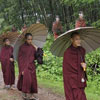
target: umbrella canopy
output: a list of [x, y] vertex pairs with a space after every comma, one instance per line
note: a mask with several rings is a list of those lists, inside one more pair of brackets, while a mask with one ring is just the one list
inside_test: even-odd
[[45, 25], [39, 23], [37, 24], [33, 24], [22, 33], [17, 40], [14, 46], [14, 54], [16, 61], [17, 59], [19, 48], [25, 41], [25, 37], [24, 39], [26, 33], [31, 33], [33, 37], [32, 44], [36, 46], [37, 47], [38, 47], [42, 48], [46, 40], [47, 35], [48, 31], [48, 30], [45, 26]]
[[3, 42], [4, 39], [7, 38], [10, 40], [11, 44], [11, 45], [15, 45], [14, 44], [17, 39], [19, 34], [16, 32], [7, 32], [0, 35], [0, 50], [1, 48], [2, 47], [4, 43]]
[[51, 47], [51, 51], [53, 55], [55, 55], [59, 57], [63, 57], [65, 51], [71, 44], [71, 39], [70, 41], [71, 35], [73, 32], [78, 32], [80, 35], [82, 42], [81, 40], [82, 44], [81, 42], [82, 47], [84, 47], [87, 53], [88, 53], [98, 48], [99, 46], [100, 48], [100, 29], [95, 28], [91, 27], [80, 27], [82, 28], [78, 28], [70, 30], [59, 36], [54, 42]]

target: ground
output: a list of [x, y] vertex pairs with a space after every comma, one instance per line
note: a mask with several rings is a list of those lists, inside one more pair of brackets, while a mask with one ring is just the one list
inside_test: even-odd
[[[21, 91], [20, 93], [17, 89], [13, 90], [7, 90], [3, 89], [3, 82], [2, 73], [0, 70], [0, 100], [23, 100], [21, 96]], [[48, 89], [47, 89], [40, 86], [38, 90], [39, 90], [38, 96], [40, 100], [65, 100], [63, 96], [58, 95], [50, 91], [52, 90]]]

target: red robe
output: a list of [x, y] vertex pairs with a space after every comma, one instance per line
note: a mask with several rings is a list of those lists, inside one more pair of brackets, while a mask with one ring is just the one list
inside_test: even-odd
[[84, 19], [82, 20], [79, 19], [76, 21], [75, 28], [82, 27], [86, 27], [86, 23]]
[[[34, 46], [32, 45], [30, 45], [26, 43], [25, 43], [20, 47], [18, 57], [19, 72], [19, 78], [17, 86], [19, 90], [23, 92], [24, 93], [37, 93], [37, 84], [36, 73], [35, 62], [34, 64], [36, 50]], [[24, 75], [22, 75], [22, 73], [24, 70]]]
[[9, 46], [5, 46], [3, 47], [2, 48], [0, 54], [0, 59], [2, 68], [3, 76], [4, 81], [5, 85], [13, 85], [15, 82], [15, 73], [14, 66], [14, 62], [11, 62], [10, 59], [11, 58], [13, 57], [13, 47]]
[[[86, 100], [86, 96], [85, 95], [84, 90], [86, 86], [86, 80], [84, 72], [82, 67], [81, 66], [81, 62], [82, 62], [84, 61], [85, 51], [82, 47], [74, 48], [76, 47], [71, 46], [65, 51], [64, 55], [63, 66], [63, 71], [64, 85], [66, 100]], [[81, 81], [83, 77], [85, 80], [85, 81], [83, 84]]]
[[59, 23], [55, 22], [54, 22], [52, 27], [53, 35], [54, 33], [54, 37], [56, 40], [59, 35], [57, 34], [57, 30], [60, 30], [62, 33], [62, 26], [60, 22]]

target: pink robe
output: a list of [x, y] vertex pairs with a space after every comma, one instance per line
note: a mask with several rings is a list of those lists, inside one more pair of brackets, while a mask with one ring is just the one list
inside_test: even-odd
[[[85, 95], [84, 90], [86, 86], [86, 79], [85, 74], [82, 67], [81, 66], [81, 62], [82, 62], [84, 61], [85, 51], [82, 47], [74, 48], [76, 47], [71, 46], [65, 51], [64, 55], [63, 64], [63, 71], [64, 85], [66, 100], [86, 100], [86, 96]], [[82, 80], [83, 77], [85, 80], [84, 84], [81, 80]]]
[[56, 38], [60, 35], [57, 34], [57, 30], [60, 30], [62, 33], [62, 26], [60, 22], [59, 23], [55, 22], [54, 21], [52, 28], [53, 33], [54, 35], [54, 39], [58, 39]]
[[0, 59], [2, 68], [3, 76], [4, 81], [5, 85], [13, 85], [15, 82], [15, 73], [14, 66], [14, 62], [12, 62], [11, 63], [10, 58], [13, 58], [13, 47], [9, 46], [5, 46], [3, 47], [2, 48], [0, 54]]
[[76, 21], [75, 28], [82, 27], [86, 27], [86, 23], [84, 19], [82, 20], [79, 19]]
[[[18, 57], [19, 72], [19, 78], [17, 86], [19, 90], [23, 92], [24, 93], [37, 93], [37, 83], [36, 74], [35, 61], [34, 63], [36, 50], [35, 47], [32, 45], [30, 45], [26, 43], [25, 43], [20, 47]], [[24, 75], [22, 75], [22, 73], [24, 70]]]

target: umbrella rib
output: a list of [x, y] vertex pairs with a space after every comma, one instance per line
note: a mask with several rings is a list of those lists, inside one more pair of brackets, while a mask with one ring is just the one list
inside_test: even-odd
[[44, 42], [46, 41], [35, 40], [31, 40], [33, 41]]
[[[59, 55], [62, 50], [63, 46], [62, 46], [60, 50], [59, 51]], [[66, 44], [66, 40], [65, 42], [64, 40], [65, 43], [63, 45], [65, 45]]]
[[[34, 29], [34, 30], [38, 31], [35, 29], [37, 29], [41, 26], [44, 28], [41, 24], [39, 25], [37, 25]], [[30, 30], [33, 31], [33, 28], [32, 26]]]
[[92, 35], [98, 37], [100, 37], [100, 36], [98, 36], [95, 34], [86, 34], [88, 35]]
[[34, 41], [44, 42], [46, 41], [39, 40], [33, 39], [35, 40], [31, 40]]
[[[34, 33], [42, 31], [40, 32], [44, 31], [47, 32], [47, 30], [45, 29], [42, 29], [34, 31]], [[31, 32], [33, 32], [32, 29]]]
[[100, 44], [100, 43], [95, 40], [94, 39], [86, 35], [82, 35], [85, 36], [89, 38], [91, 38], [91, 40], [95, 41], [96, 43]]
[[41, 24], [33, 24], [28, 28], [27, 29], [24, 33], [28, 31], [33, 30], [31, 29], [35, 26], [34, 30], [41, 26]]
[[91, 30], [93, 31], [87, 30], [87, 32], [89, 32], [100, 33], [100, 29], [97, 31]]
[[61, 42], [56, 45], [56, 49], [53, 49], [53, 48], [55, 44], [51, 45], [51, 50], [50, 48], [51, 52], [53, 50], [55, 53], [56, 51], [56, 50], [59, 44], [61, 45], [62, 42]]
[[[71, 42], [69, 40], [66, 45], [65, 43], [66, 48], [63, 50], [63, 55], [65, 51], [65, 50], [71, 46]], [[69, 44], [69, 45], [68, 46], [68, 44]]]
[[[62, 41], [60, 44], [56, 45], [56, 49], [53, 49], [53, 50], [56, 54], [57, 48], [58, 46], [62, 44]], [[54, 47], [53, 44], [50, 50], [53, 51], [51, 49]], [[68, 40], [69, 41], [64, 41], [66, 42], [70, 41]]]
[[[64, 40], [60, 41], [60, 43], [55, 46], [57, 47], [62, 44], [62, 41]], [[55, 44], [52, 45], [50, 51], [54, 46], [53, 45]], [[59, 41], [58, 39], [57, 41]], [[55, 41], [54, 40], [54, 42], [55, 42]], [[54, 52], [54, 49], [53, 50]], [[56, 51], [56, 50], [55, 49], [55, 51]]]
[[[42, 31], [47, 31], [47, 29], [40, 29], [42, 30], [38, 30], [34, 31], [34, 33]], [[31, 31], [32, 33], [32, 30]]]
[[83, 42], [86, 42], [91, 49], [95, 49], [91, 46], [93, 45], [91, 45], [86, 41], [84, 40], [86, 39], [82, 39], [85, 41]]

